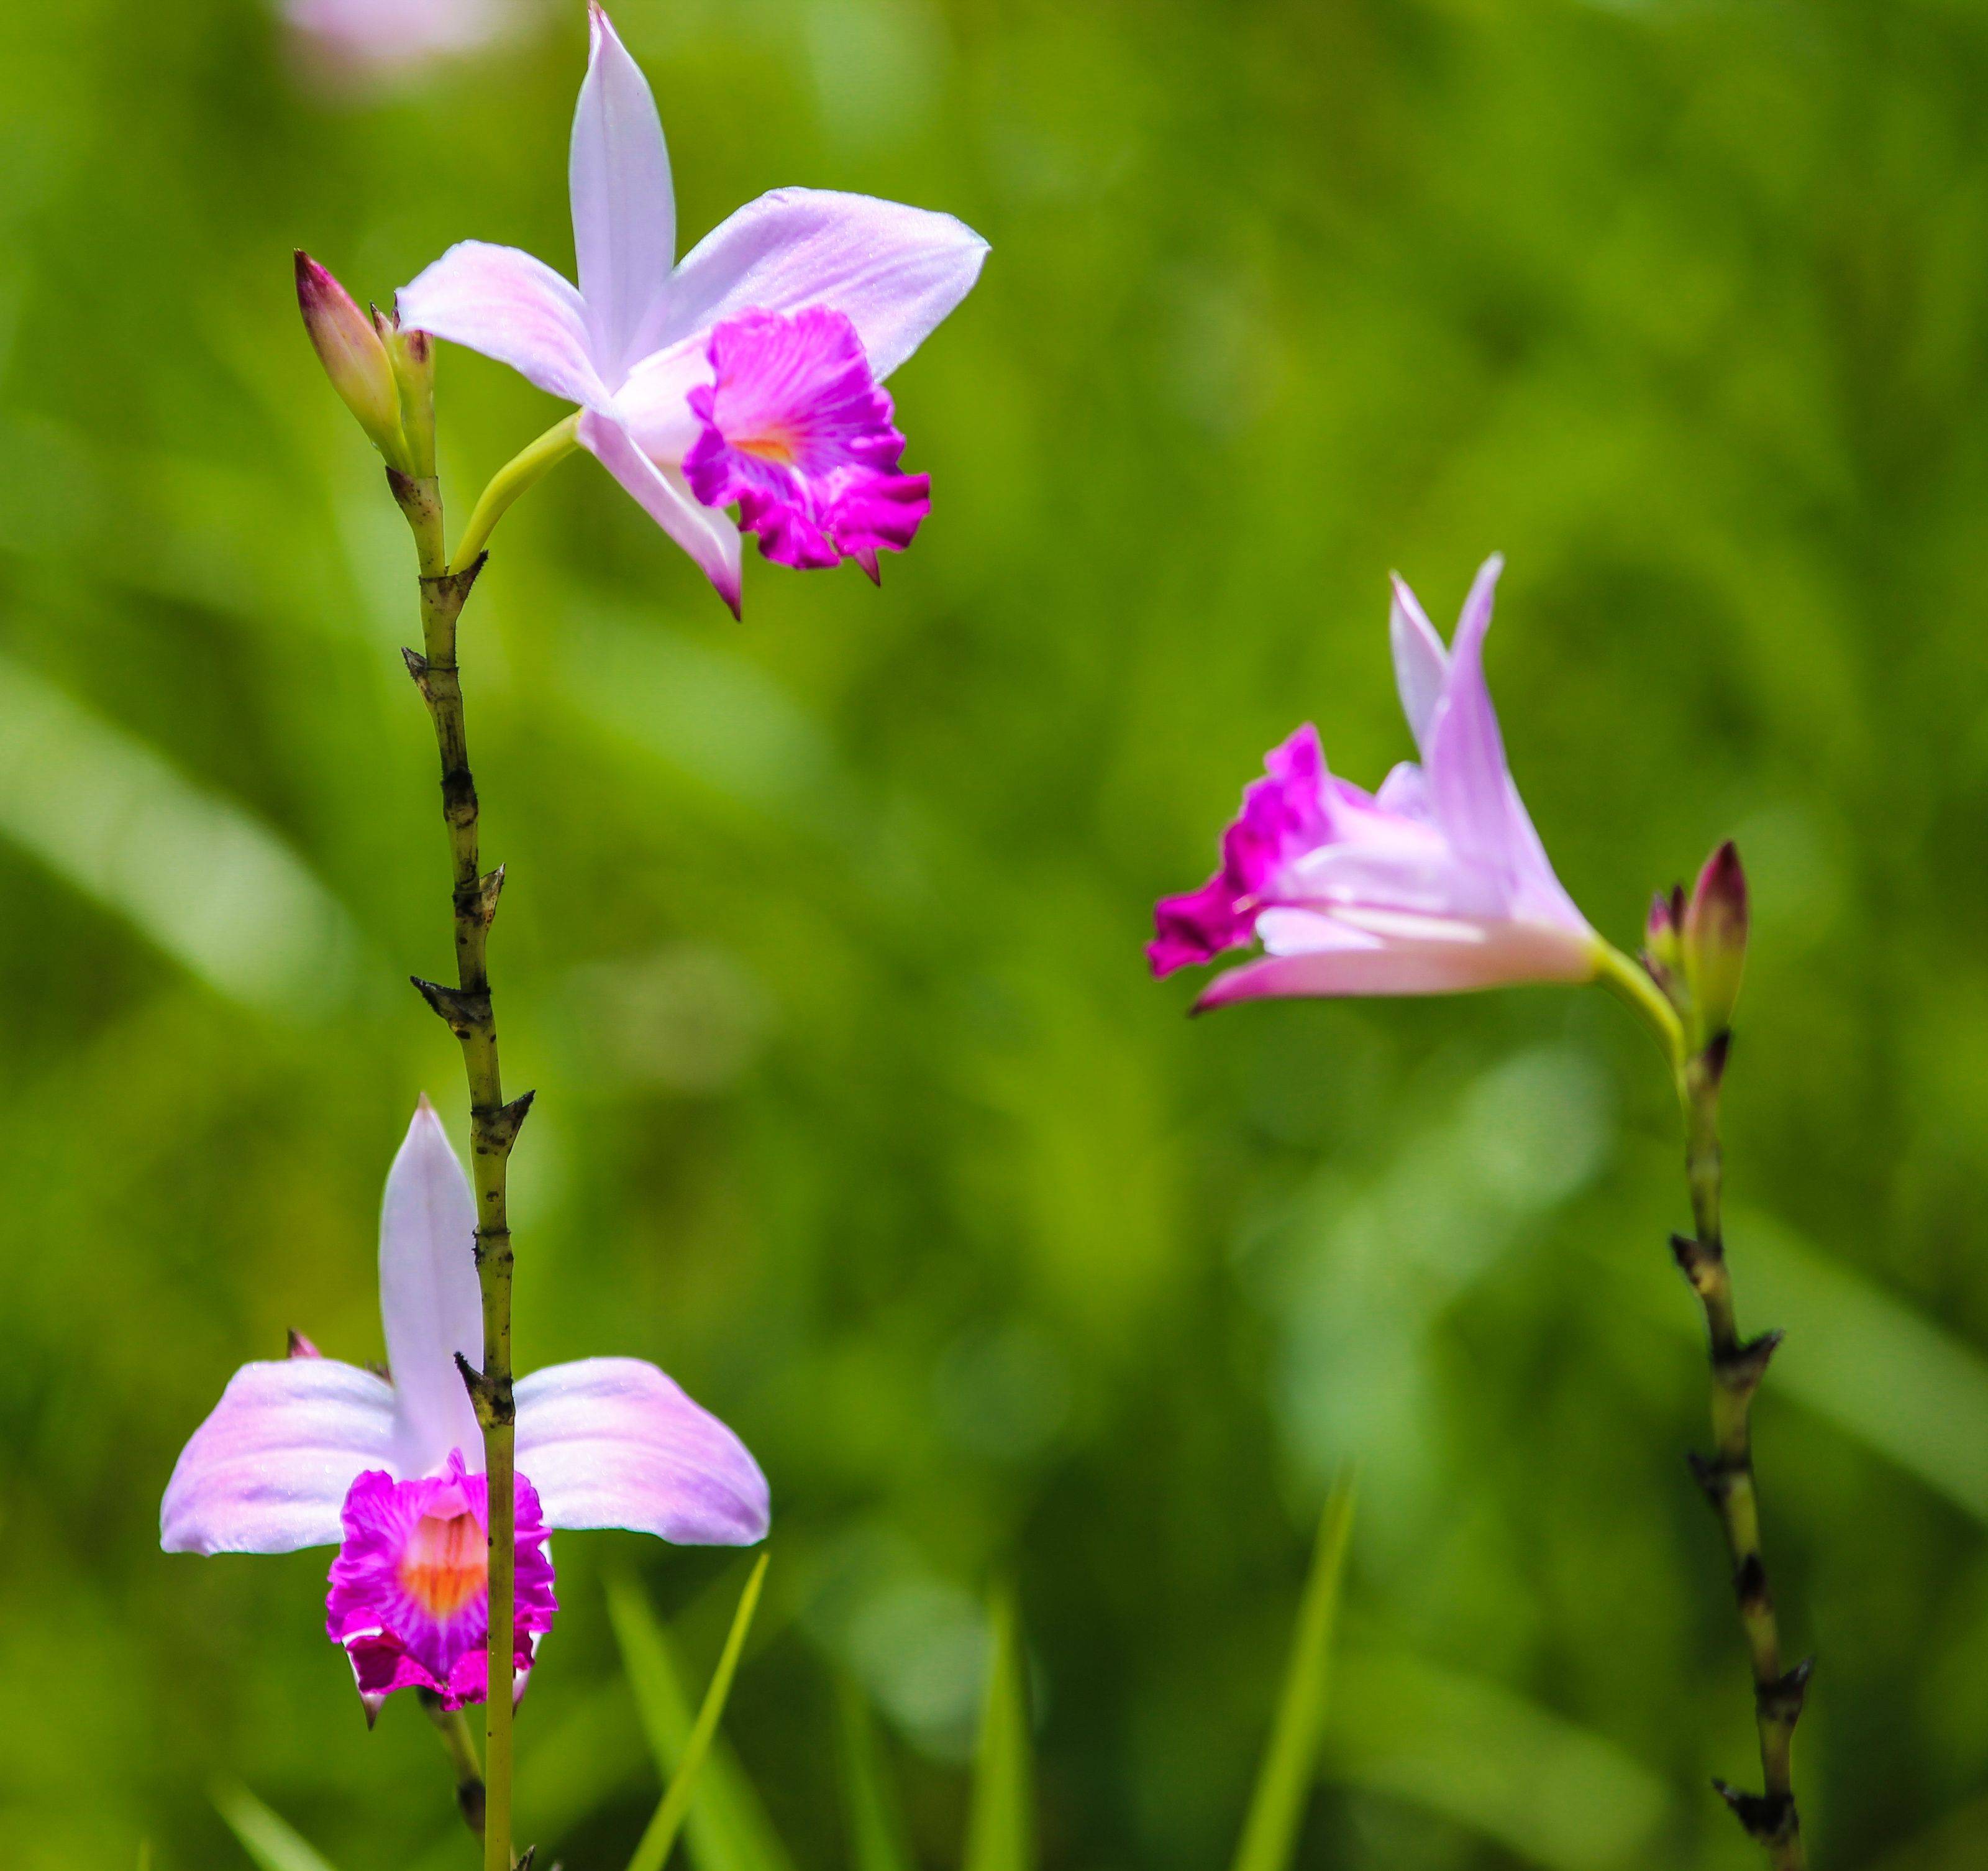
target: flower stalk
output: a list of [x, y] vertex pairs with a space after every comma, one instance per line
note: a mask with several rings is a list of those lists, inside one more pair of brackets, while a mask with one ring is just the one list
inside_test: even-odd
[[1782, 1334], [1773, 1330], [1750, 1339], [1740, 1336], [1723, 1231], [1723, 1159], [1718, 1106], [1732, 1040], [1729, 1023], [1743, 963], [1746, 927], [1746, 890], [1736, 854], [1728, 843], [1708, 861], [1688, 905], [1680, 888], [1652, 906], [1644, 969], [1672, 1015], [1674, 1077], [1685, 1125], [1685, 1169], [1694, 1234], [1672, 1237], [1673, 1254], [1704, 1311], [1711, 1379], [1712, 1455], [1690, 1457], [1692, 1471], [1721, 1522], [1731, 1562], [1733, 1584], [1751, 1667], [1764, 1791], [1756, 1795], [1715, 1780], [1714, 1785], [1776, 1871], [1802, 1871], [1807, 1862], [1793, 1780], [1792, 1742], [1814, 1660], [1808, 1658], [1783, 1670], [1777, 1618], [1763, 1552], [1760, 1506], [1751, 1446], [1750, 1405]]
[[480, 1371], [458, 1356], [482, 1433], [488, 1484], [488, 1637], [484, 1769], [485, 1871], [512, 1871], [511, 1841], [516, 1570], [515, 1415], [510, 1340], [513, 1257], [507, 1208], [508, 1158], [531, 1102], [530, 1093], [508, 1105], [504, 1099], [486, 943], [503, 880], [502, 867], [486, 875], [480, 870], [478, 801], [468, 758], [457, 649], [457, 621], [483, 562], [480, 553], [462, 571], [450, 571], [438, 486], [432, 477], [411, 477], [389, 469], [388, 482], [413, 533], [418, 553], [423, 650], [403, 653], [432, 720], [440, 759], [442, 806], [451, 858], [451, 901], [457, 978], [454, 988], [416, 979], [414, 985], [460, 1041], [471, 1103], [473, 1184], [477, 1218], [475, 1256], [482, 1302], [484, 1353]]
[[466, 527], [448, 563], [448, 570], [459, 573], [468, 570], [482, 557], [492, 533], [508, 509], [546, 472], [580, 446], [577, 435], [580, 418], [577, 411], [549, 428], [522, 449], [492, 476], [476, 502]]
[[468, 1721], [462, 1708], [447, 1708], [443, 1698], [431, 1690], [419, 1689], [416, 1692], [419, 1704], [436, 1728], [455, 1776], [458, 1808], [471, 1832], [481, 1841], [485, 1830], [485, 1791], [481, 1764]]

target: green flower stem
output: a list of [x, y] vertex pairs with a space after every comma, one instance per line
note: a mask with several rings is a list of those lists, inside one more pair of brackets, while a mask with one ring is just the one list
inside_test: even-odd
[[511, 1149], [530, 1103], [530, 1094], [507, 1105], [503, 1097], [485, 946], [502, 881], [502, 871], [480, 872], [478, 801], [468, 761], [457, 650], [457, 621], [482, 563], [480, 553], [458, 572], [448, 568], [439, 490], [432, 478], [411, 479], [389, 470], [389, 482], [414, 533], [419, 561], [423, 651], [403, 652], [432, 719], [440, 758], [443, 814], [451, 856], [451, 896], [458, 979], [455, 988], [416, 980], [416, 986], [460, 1040], [470, 1098], [473, 1179], [478, 1219], [475, 1254], [483, 1301], [483, 1369], [463, 1370], [483, 1435], [488, 1496], [489, 1643], [484, 1774], [485, 1871], [513, 1871], [511, 1848], [515, 1575], [515, 1425], [510, 1343], [512, 1252], [506, 1203], [506, 1175]]
[[577, 431], [580, 412], [576, 411], [530, 443], [494, 475], [478, 498], [447, 569], [458, 575], [468, 570], [480, 558], [496, 525], [512, 504], [548, 472], [578, 447]]
[[1654, 1033], [1669, 1061], [1685, 1121], [1686, 1177], [1694, 1223], [1694, 1237], [1673, 1237], [1673, 1254], [1701, 1304], [1707, 1330], [1714, 1453], [1709, 1459], [1692, 1457], [1693, 1470], [1722, 1523], [1732, 1563], [1733, 1585], [1752, 1670], [1764, 1795], [1756, 1796], [1716, 1783], [1751, 1836], [1764, 1847], [1774, 1871], [1803, 1871], [1806, 1861], [1793, 1784], [1791, 1738], [1804, 1698], [1810, 1662], [1783, 1671], [1777, 1616], [1762, 1552], [1760, 1511], [1750, 1438], [1750, 1404], [1780, 1335], [1772, 1331], [1748, 1342], [1740, 1338], [1722, 1231], [1723, 1162], [1717, 1107], [1730, 1035], [1722, 1034], [1692, 1052], [1676, 1010], [1643, 968], [1604, 943], [1597, 977], [1630, 1005]]
[[468, 1720], [462, 1708], [445, 1709], [442, 1698], [431, 1690], [417, 1689], [417, 1700], [436, 1728], [455, 1776], [457, 1804], [466, 1824], [479, 1840], [484, 1834], [485, 1793], [482, 1768]]
[[1674, 1007], [1641, 965], [1598, 936], [1596, 939], [1596, 979], [1623, 1001], [1650, 1031], [1675, 1074], [1682, 1071], [1685, 1047], [1682, 1025]]
[[1758, 1797], [1719, 1786], [1750, 1835], [1763, 1846], [1775, 1871], [1802, 1871], [1806, 1859], [1793, 1782], [1792, 1743], [1811, 1666], [1807, 1660], [1783, 1671], [1777, 1613], [1763, 1554], [1759, 1497], [1751, 1445], [1750, 1404], [1780, 1336], [1777, 1331], [1746, 1341], [1739, 1331], [1721, 1220], [1723, 1166], [1718, 1126], [1718, 1100], [1726, 1054], [1726, 1035], [1690, 1058], [1678, 1077], [1686, 1117], [1686, 1175], [1694, 1220], [1695, 1238], [1675, 1237], [1673, 1250], [1703, 1310], [1707, 1329], [1714, 1453], [1709, 1459], [1693, 1458], [1693, 1470], [1722, 1523], [1731, 1561], [1733, 1588], [1751, 1665], [1764, 1794]]

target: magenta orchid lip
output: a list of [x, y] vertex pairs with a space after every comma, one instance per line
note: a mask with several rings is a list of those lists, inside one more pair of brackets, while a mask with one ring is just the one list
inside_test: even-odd
[[[480, 1365], [483, 1350], [472, 1193], [433, 1108], [423, 1099], [389, 1172], [379, 1247], [381, 1309], [390, 1377], [316, 1354], [303, 1341], [302, 1355], [243, 1366], [181, 1454], [161, 1506], [161, 1541], [167, 1551], [272, 1553], [333, 1545], [327, 1632], [346, 1650], [370, 1710], [394, 1689], [424, 1687], [452, 1706], [483, 1699], [488, 1628], [483, 1442], [456, 1358]], [[765, 1537], [769, 1513], [766, 1477], [738, 1437], [653, 1365], [633, 1358], [599, 1357], [546, 1368], [517, 1382], [516, 1662], [520, 1684], [556, 1607], [548, 1541], [551, 1531], [622, 1527], [684, 1545], [750, 1545]]]
[[1396, 579], [1390, 631], [1400, 697], [1422, 760], [1398, 764], [1373, 794], [1328, 771], [1316, 729], [1307, 724], [1266, 756], [1266, 776], [1246, 789], [1240, 814], [1223, 834], [1221, 868], [1200, 889], [1160, 900], [1148, 959], [1158, 976], [1258, 942], [1264, 956], [1217, 978], [1199, 997], [1201, 1008], [1262, 996], [1428, 994], [1526, 982], [1592, 980], [1599, 969], [1600, 940], [1559, 882], [1512, 780], [1481, 661], [1501, 560], [1494, 556], [1480, 570], [1464, 606], [1453, 646], [1447, 649], [1406, 584]]
[[[800, 188], [776, 189], [739, 210], [676, 262], [674, 195], [664, 131], [649, 84], [598, 6], [591, 8], [590, 60], [573, 122], [570, 180], [578, 286], [521, 249], [471, 241], [452, 246], [397, 295], [401, 323], [485, 353], [582, 411], [575, 435], [703, 571], [735, 613], [742, 604], [742, 529], [757, 533], [766, 557], [806, 568], [855, 560], [874, 577], [877, 552], [908, 546], [929, 502], [926, 479], [895, 472], [903, 444], [879, 385], [958, 305], [978, 279], [988, 245], [954, 217], [862, 195]], [[793, 448], [752, 448], [785, 435]]]
[[[345, 1534], [330, 1571], [326, 1635], [346, 1651], [370, 1718], [391, 1692], [407, 1687], [428, 1690], [448, 1710], [484, 1700], [487, 1693], [489, 1616], [487, 1477], [469, 1471], [462, 1451], [453, 1450], [442, 1474], [401, 1481], [384, 1470], [368, 1470], [355, 1478], [340, 1511]], [[540, 1636], [549, 1629], [557, 1606], [547, 1529], [536, 1491], [522, 1473], [516, 1479], [513, 1693], [521, 1697]]]

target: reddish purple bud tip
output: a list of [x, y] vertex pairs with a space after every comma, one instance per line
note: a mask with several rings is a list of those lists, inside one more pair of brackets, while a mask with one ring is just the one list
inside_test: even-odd
[[289, 1358], [320, 1358], [323, 1355], [311, 1340], [292, 1328], [288, 1331], [286, 1355]]
[[393, 364], [378, 328], [330, 272], [299, 249], [295, 253], [295, 278], [299, 304], [308, 335], [333, 388], [390, 465], [405, 467], [406, 451], [401, 425], [400, 394]]
[[1740, 983], [1748, 936], [1750, 915], [1746, 882], [1736, 846], [1729, 840], [1716, 849], [1700, 873], [1683, 919], [1682, 944], [1685, 973], [1691, 992], [1697, 1043], [1702, 1047], [1717, 1040], [1729, 1029]]
[[1723, 842], [1708, 859], [1698, 878], [1686, 918], [1688, 923], [1696, 924], [1716, 916], [1743, 942], [1748, 922], [1748, 893], [1743, 869], [1735, 844], [1729, 840]]

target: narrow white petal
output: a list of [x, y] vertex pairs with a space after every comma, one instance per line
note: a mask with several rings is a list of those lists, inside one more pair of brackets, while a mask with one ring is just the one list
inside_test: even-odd
[[610, 388], [618, 387], [628, 365], [637, 359], [642, 329], [660, 310], [674, 255], [674, 205], [667, 145], [652, 93], [639, 67], [626, 51], [604, 12], [597, 4], [590, 8], [590, 60], [573, 121], [570, 159], [570, 186], [578, 277], [599, 366]]
[[383, 1206], [380, 1251], [380, 1308], [401, 1426], [402, 1461], [407, 1474], [421, 1475], [440, 1467], [452, 1448], [459, 1449], [472, 1469], [482, 1466], [481, 1435], [455, 1358], [458, 1352], [479, 1367], [482, 1355], [481, 1294], [474, 1257], [476, 1221], [474, 1196], [435, 1112], [424, 1098], [389, 1172]]
[[660, 467], [644, 453], [627, 430], [611, 417], [590, 411], [581, 418], [577, 438], [700, 567], [736, 616], [740, 611], [742, 590], [741, 540], [737, 526], [723, 510], [705, 507], [695, 499], [678, 469]]
[[1426, 756], [1429, 729], [1447, 677], [1449, 658], [1442, 641], [1408, 585], [1397, 576], [1392, 581], [1390, 633], [1398, 688], [1403, 709], [1418, 749]]

